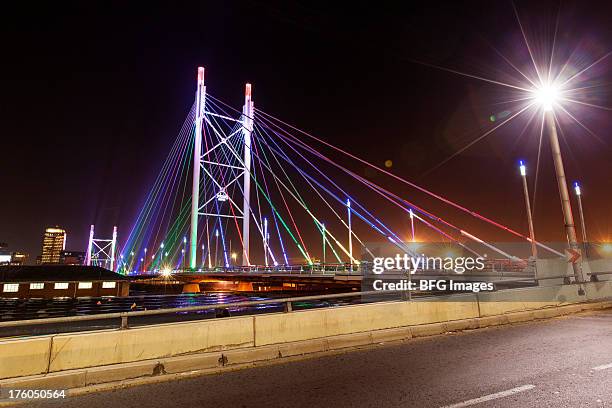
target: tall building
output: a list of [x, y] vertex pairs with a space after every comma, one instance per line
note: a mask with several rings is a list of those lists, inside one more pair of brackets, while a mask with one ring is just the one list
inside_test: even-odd
[[60, 263], [60, 258], [61, 252], [65, 249], [66, 239], [66, 231], [58, 227], [53, 227], [51, 228], [47, 228], [43, 237], [41, 261], [42, 264], [56, 264]]

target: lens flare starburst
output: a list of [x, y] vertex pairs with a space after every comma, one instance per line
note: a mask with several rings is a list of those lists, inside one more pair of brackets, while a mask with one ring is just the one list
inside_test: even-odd
[[[494, 132], [513, 121], [526, 118], [523, 134], [536, 120], [541, 139], [546, 112], [550, 112], [559, 125], [573, 122], [589, 135], [603, 143], [602, 138], [585, 123], [585, 118], [591, 114], [587, 109], [606, 113], [612, 109], [599, 103], [604, 93], [609, 87], [609, 83], [599, 77], [606, 72], [606, 65], [612, 51], [603, 49], [603, 44], [587, 47], [582, 44], [574, 47], [560, 43], [559, 39], [561, 10], [558, 10], [554, 32], [528, 36], [518, 10], [513, 6], [518, 31], [521, 44], [513, 44], [514, 50], [523, 48], [526, 58], [509, 58], [497, 48], [490, 46], [503, 61], [504, 66], [497, 68], [505, 73], [498, 78], [471, 73], [421, 61], [416, 62], [444, 71], [497, 86], [508, 91], [507, 96], [495, 103], [509, 105], [500, 118], [495, 115], [491, 115], [492, 126], [458, 149], [451, 155], [425, 173], [429, 174]], [[504, 71], [504, 67], [508, 68], [510, 73]]]

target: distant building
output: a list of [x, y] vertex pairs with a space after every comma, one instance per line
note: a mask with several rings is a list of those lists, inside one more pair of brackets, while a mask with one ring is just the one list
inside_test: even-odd
[[60, 264], [67, 265], [84, 265], [85, 259], [85, 251], [74, 251], [64, 250], [60, 252]]
[[37, 265], [35, 266], [5, 266], [0, 269], [0, 298], [40, 298], [73, 297], [124, 296], [129, 295], [129, 280], [123, 276], [100, 267], [90, 266], [55, 265]]
[[10, 265], [12, 257], [10, 251], [5, 251], [7, 250], [0, 249], [0, 266], [5, 265]]
[[41, 259], [40, 264], [59, 264], [61, 252], [65, 250], [66, 238], [66, 231], [58, 227], [46, 228], [43, 238]]
[[11, 260], [10, 264], [16, 266], [25, 265], [27, 262], [28, 258], [28, 254], [23, 252], [16, 251], [11, 253]]
[[17, 251], [12, 251], [12, 252], [8, 250], [8, 244], [4, 243], [0, 243], [0, 266], [11, 265], [24, 265], [27, 261], [28, 255], [25, 253]]

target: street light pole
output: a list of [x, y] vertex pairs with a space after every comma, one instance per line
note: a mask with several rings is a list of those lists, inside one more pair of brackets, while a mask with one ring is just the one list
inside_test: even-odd
[[353, 257], [352, 236], [351, 207], [351, 203], [350, 199], [347, 199], [346, 206], [347, 204], [348, 218], [348, 241], [349, 253], [350, 271], [354, 270], [353, 269]]
[[217, 228], [215, 231], [215, 268], [217, 267], [218, 263], [218, 242], [219, 232]]
[[412, 233], [411, 239], [413, 243], [416, 242], [415, 232], [414, 223], [414, 214], [412, 208], [410, 208], [409, 211], [411, 226], [411, 235]]
[[[551, 107], [544, 107], [544, 117], [548, 130], [551, 147], [561, 202], [567, 239], [570, 249], [575, 251], [579, 251], [570, 200], [560, 148], [555, 121], [554, 114]], [[574, 275], [577, 282], [585, 282], [586, 280], [583, 273], [581, 261], [580, 259], [572, 263]]]
[[322, 234], [322, 252], [323, 269], [326, 262], [326, 229], [325, 224], [321, 224]]
[[526, 167], [523, 161], [519, 161], [519, 167], [523, 185], [524, 196], [525, 200], [528, 222], [530, 237], [532, 257], [535, 261], [537, 258], [537, 248], [535, 240], [533, 221], [530, 202], [529, 195], [528, 187], [526, 179]]
[[204, 244], [201, 245], [202, 255], [202, 267], [204, 267], [206, 258], [205, 255], [205, 250], [206, 248]]
[[574, 182], [574, 187], [577, 199], [578, 205], [581, 224], [582, 237], [583, 241], [584, 253], [584, 258], [588, 257], [587, 253], [588, 251], [588, 243], [584, 216], [581, 195], [581, 189], [578, 182]]

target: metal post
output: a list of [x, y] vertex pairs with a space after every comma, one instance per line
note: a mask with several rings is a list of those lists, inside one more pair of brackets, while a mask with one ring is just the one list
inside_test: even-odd
[[118, 227], [114, 226], [113, 231], [111, 246], [110, 263], [110, 270], [114, 272], [115, 271], [114, 267], [115, 263], [115, 252], [116, 248], [117, 232], [117, 228]]
[[215, 262], [214, 260], [215, 269], [218, 265], [218, 244], [219, 232], [217, 228], [215, 231]]
[[353, 268], [353, 258], [352, 237], [352, 233], [351, 212], [351, 204], [350, 199], [347, 199], [348, 222], [348, 227], [349, 233], [348, 237], [349, 255], [350, 269], [352, 272]]
[[209, 224], [207, 219], [206, 221], [206, 226], [207, 244], [208, 251], [207, 255], [208, 261], [208, 268], [211, 269], [212, 269], [212, 264], [211, 247], [209, 231]]
[[243, 109], [243, 115], [242, 120], [243, 124], [244, 146], [244, 164], [243, 187], [243, 211], [242, 215], [243, 239], [243, 266], [247, 266], [250, 264], [249, 241], [250, 207], [250, 176], [251, 158], [251, 135], [253, 128], [253, 117], [254, 105], [251, 99], [251, 84], [247, 83], [245, 89], [245, 103]]
[[85, 261], [85, 265], [90, 266], [91, 264], [91, 255], [93, 247], [94, 231], [94, 226], [93, 223], [90, 227], [90, 231], [88, 244], [86, 257]]
[[204, 113], [205, 97], [204, 74], [204, 68], [199, 66], [198, 71], [196, 98], [196, 113], [194, 139], [193, 181], [192, 184], [192, 195], [190, 239], [190, 267], [195, 269], [197, 261], [198, 220], [200, 184], [201, 149], [202, 137], [202, 124]]
[[412, 243], [416, 242], [415, 234], [414, 221], [414, 217], [413, 210], [409, 208], [409, 212], [411, 224]]
[[268, 222], [267, 218], [264, 218], [264, 237], [263, 241], [264, 249], [264, 257], [265, 265], [267, 268], [268, 264], [268, 241], [267, 243], [268, 235]]
[[122, 313], [121, 318], [121, 324], [120, 329], [127, 329], [129, 328], [128, 323], [128, 317], [127, 313]]
[[324, 266], [326, 262], [326, 229], [325, 224], [323, 224], [321, 225], [322, 229], [322, 237], [323, 239], [322, 244], [323, 254], [322, 256], [323, 270], [325, 270]]
[[526, 209], [528, 221], [529, 232], [530, 236], [531, 249], [532, 257], [537, 260], [537, 248], [535, 240], [533, 221], [530, 202], [527, 182], [526, 179], [526, 167], [523, 161], [519, 161], [520, 166], [519, 167], [522, 180]]
[[[579, 252], [579, 249], [568, 190], [560, 148], [556, 127], [554, 116], [552, 109], [545, 109], [544, 116], [548, 128], [551, 147], [560, 196], [561, 203], [567, 239], [570, 249]], [[577, 282], [585, 282], [586, 280], [583, 274], [581, 259], [572, 264], [574, 275]]]
[[205, 261], [206, 260], [205, 255], [205, 249], [206, 247], [203, 243], [201, 247], [202, 251], [202, 267], [204, 267]]
[[581, 229], [583, 242], [584, 252], [584, 258], [588, 257], [588, 243], [584, 216], [581, 195], [581, 189], [578, 183], [575, 182], [574, 186], [578, 204], [581, 224]]

